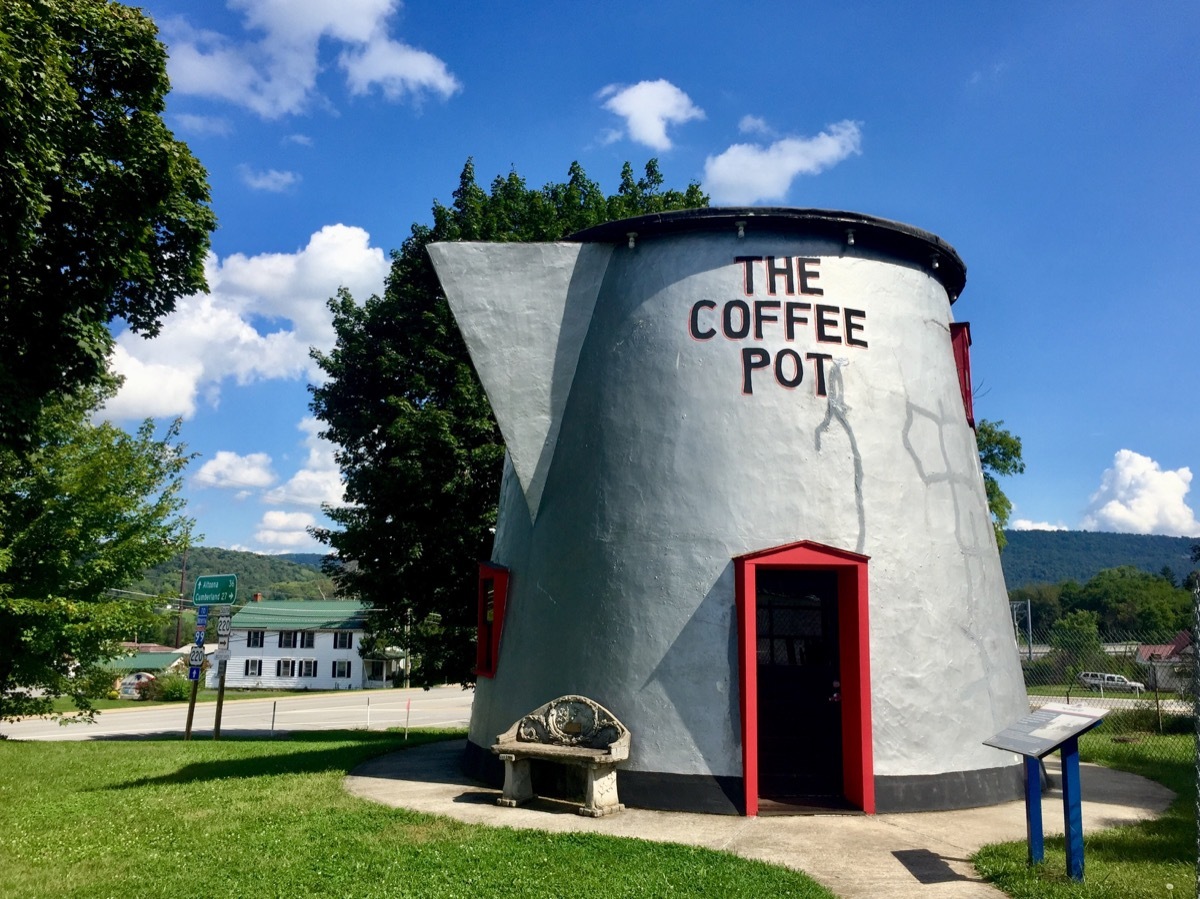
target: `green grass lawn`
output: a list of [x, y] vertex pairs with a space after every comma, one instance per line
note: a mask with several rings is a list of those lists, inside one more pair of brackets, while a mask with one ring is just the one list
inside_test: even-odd
[[[600, 897], [685, 896], [805, 897], [831, 899], [833, 894], [796, 872], [703, 849], [581, 834], [558, 835], [478, 826], [382, 806], [350, 796], [342, 789], [342, 776], [366, 758], [406, 746], [401, 734], [356, 731], [294, 734], [286, 740], [128, 741], [69, 743], [0, 742], [0, 897], [304, 897], [528, 897], [580, 895]], [[407, 746], [448, 736], [415, 732]]]
[[1081, 758], [1137, 773], [1163, 783], [1178, 794], [1176, 801], [1160, 819], [1093, 833], [1085, 832], [1085, 880], [1078, 884], [1067, 878], [1063, 837], [1046, 838], [1045, 862], [1034, 868], [1028, 868], [1026, 842], [986, 846], [972, 859], [980, 873], [1016, 899], [1140, 899], [1146, 897], [1183, 899], [1195, 895], [1197, 853], [1196, 792], [1192, 734], [1140, 735], [1138, 742], [1118, 743], [1098, 730], [1081, 739]]

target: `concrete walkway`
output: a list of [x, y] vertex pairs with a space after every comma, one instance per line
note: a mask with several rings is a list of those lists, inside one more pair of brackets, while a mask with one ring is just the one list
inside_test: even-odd
[[[802, 870], [845, 899], [887, 897], [921, 899], [996, 899], [1005, 895], [981, 881], [967, 858], [985, 843], [1025, 839], [1024, 802], [971, 810], [867, 816], [740, 817], [627, 809], [608, 818], [594, 819], [577, 816], [572, 805], [543, 799], [513, 810], [494, 805], [499, 792], [466, 779], [458, 767], [465, 741], [454, 741], [419, 747], [369, 761], [345, 779], [350, 793], [396, 807], [447, 816], [469, 823], [560, 832], [579, 831], [701, 846]], [[1175, 797], [1171, 791], [1142, 777], [1084, 764], [1081, 774], [1085, 833], [1160, 815]], [[1056, 789], [1044, 798], [1043, 815], [1046, 834], [1063, 833], [1062, 798]]]

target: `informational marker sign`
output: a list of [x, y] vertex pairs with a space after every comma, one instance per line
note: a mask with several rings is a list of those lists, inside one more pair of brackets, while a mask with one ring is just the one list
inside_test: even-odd
[[1067, 873], [1073, 880], [1082, 881], [1084, 876], [1084, 855], [1078, 745], [1079, 736], [1097, 726], [1107, 713], [1107, 709], [1065, 704], [1048, 704], [1024, 717], [985, 741], [986, 745], [1024, 755], [1026, 815], [1029, 865], [1039, 864], [1044, 857], [1041, 798], [1041, 757], [1060, 749], [1062, 764], [1062, 789]]
[[200, 677], [201, 667], [193, 666], [188, 668], [188, 680], [195, 682], [198, 682]]
[[227, 605], [233, 603], [236, 597], [236, 575], [228, 574], [224, 575], [207, 575], [198, 577], [195, 583], [193, 598], [194, 606], [213, 605]]
[[1048, 704], [1033, 712], [983, 742], [989, 746], [1018, 753], [1027, 757], [1041, 758], [1057, 749], [1071, 737], [1076, 737], [1096, 726], [1109, 710], [1101, 708], [1061, 704]]

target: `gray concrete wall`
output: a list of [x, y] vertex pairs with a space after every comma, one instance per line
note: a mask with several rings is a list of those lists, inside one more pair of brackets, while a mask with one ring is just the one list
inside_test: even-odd
[[[875, 774], [895, 776], [978, 770], [1011, 764], [1014, 758], [980, 743], [1024, 712], [1024, 693], [972, 430], [965, 418], [949, 336], [950, 304], [944, 288], [927, 268], [799, 233], [758, 231], [746, 234], [700, 232], [639, 239], [636, 246], [435, 244], [430, 250], [509, 447], [494, 559], [513, 573], [496, 678], [479, 680], [471, 725], [471, 741], [486, 747], [518, 717], [558, 694], [585, 693], [612, 710], [633, 731], [631, 769], [682, 774], [742, 775], [732, 556], [803, 539], [868, 554]], [[726, 301], [810, 302], [809, 322], [787, 340], [781, 309], [768, 309], [762, 337], [696, 339], [688, 320], [697, 299], [717, 303], [699, 312], [697, 332], [719, 331]], [[816, 294], [768, 295], [761, 265], [750, 297], [739, 256], [807, 257]], [[751, 394], [743, 393], [743, 352], [795, 350], [805, 365], [803, 382], [789, 390], [766, 368], [753, 373]], [[818, 396], [812, 351], [825, 353], [826, 396]], [[825, 336], [839, 341], [817, 342], [817, 303], [827, 305]], [[784, 364], [783, 378], [795, 380], [794, 366]]]

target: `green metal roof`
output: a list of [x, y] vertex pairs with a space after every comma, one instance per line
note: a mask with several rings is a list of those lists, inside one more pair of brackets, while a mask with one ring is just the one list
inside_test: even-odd
[[[366, 618], [365, 611], [366, 605], [357, 601], [264, 601], [250, 603], [234, 613], [231, 624], [235, 629], [288, 630], [355, 630], [365, 628]], [[210, 618], [209, 627], [211, 633], [216, 622]]]
[[164, 669], [179, 659], [181, 655], [177, 652], [140, 652], [132, 655], [109, 660], [105, 665], [106, 668], [116, 671], [141, 671], [154, 672]]

